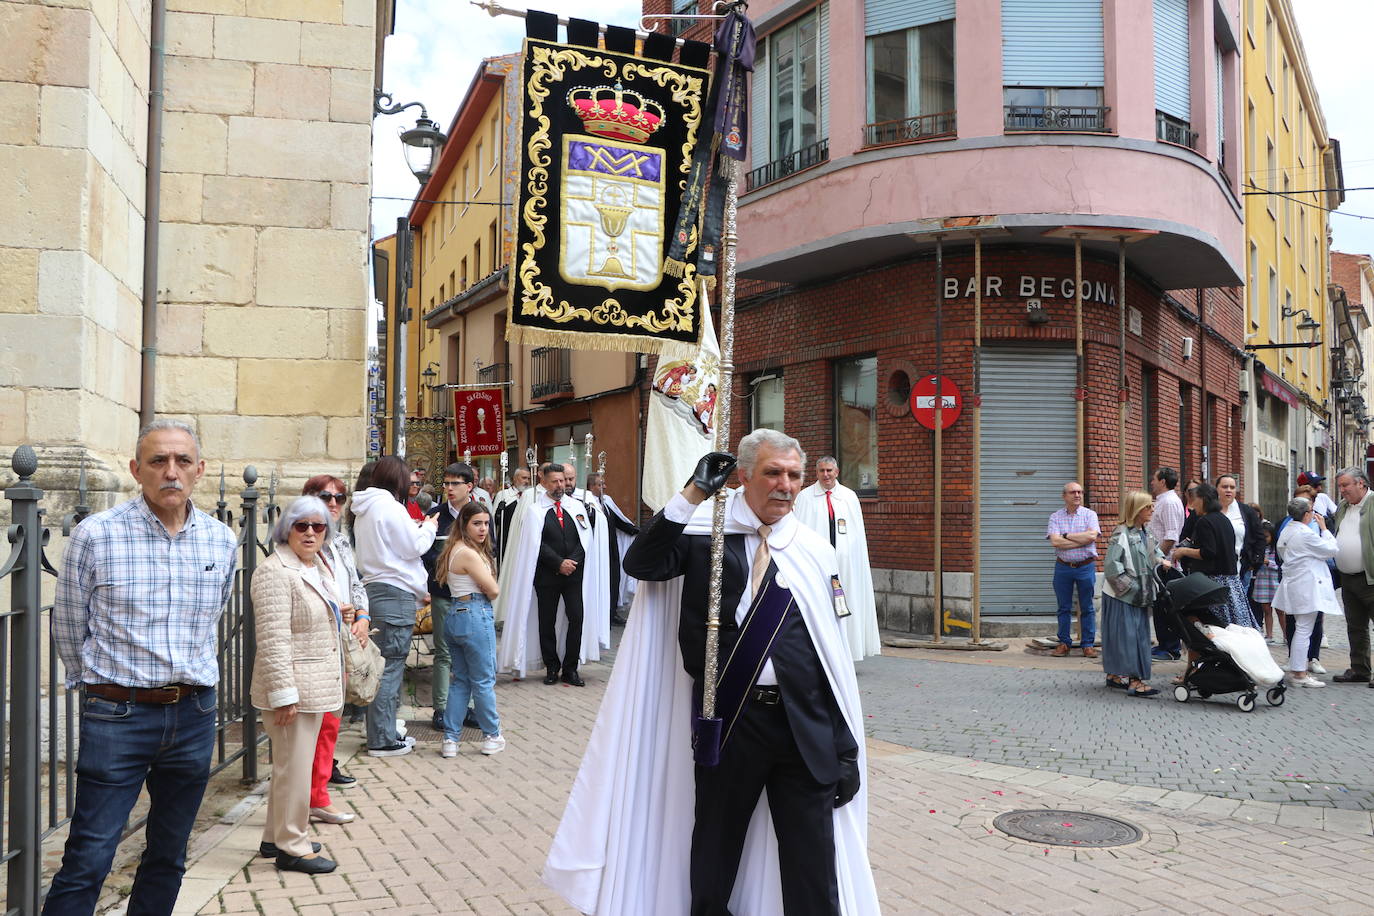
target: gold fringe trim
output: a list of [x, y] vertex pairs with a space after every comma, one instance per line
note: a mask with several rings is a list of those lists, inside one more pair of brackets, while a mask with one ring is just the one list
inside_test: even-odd
[[513, 343], [533, 347], [548, 346], [587, 351], [602, 351], [659, 354], [665, 345], [684, 343], [690, 346], [699, 346], [699, 340], [686, 342], [668, 338], [599, 332], [591, 332], [537, 328], [520, 325], [507, 324], [507, 340]]
[[705, 290], [709, 293], [714, 291], [716, 287], [716, 277], [713, 275], [704, 275], [700, 277]]
[[671, 276], [681, 278], [685, 276], [687, 268], [687, 263], [674, 259], [665, 259], [663, 267], [663, 272]]

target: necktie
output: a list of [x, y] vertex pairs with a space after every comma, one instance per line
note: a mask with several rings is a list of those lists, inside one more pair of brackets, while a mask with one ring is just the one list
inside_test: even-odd
[[836, 522], [834, 509], [830, 491], [826, 489], [825, 494], [829, 518], [829, 536], [832, 547], [836, 546]]
[[756, 595], [769, 565], [770, 555], [767, 540], [772, 528], [767, 525], [760, 525], [758, 531], [761, 539], [754, 555], [751, 567], [751, 592]]
[[564, 518], [560, 500], [555, 502], [554, 506], [557, 519], [560, 527], [564, 527]]

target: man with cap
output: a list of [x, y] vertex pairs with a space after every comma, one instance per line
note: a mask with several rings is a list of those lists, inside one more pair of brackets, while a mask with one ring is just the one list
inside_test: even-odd
[[1316, 494], [1313, 499], [1312, 512], [1323, 517], [1330, 523], [1338, 507], [1325, 490], [1325, 476], [1315, 471], [1309, 471], [1298, 474], [1298, 486], [1306, 484], [1314, 488]]

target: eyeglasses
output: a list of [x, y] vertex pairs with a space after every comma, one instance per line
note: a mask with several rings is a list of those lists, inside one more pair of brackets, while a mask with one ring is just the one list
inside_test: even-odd
[[339, 493], [334, 493], [325, 491], [317, 494], [318, 498], [326, 503], [335, 502], [342, 504], [347, 500], [347, 494]]
[[303, 534], [308, 531], [312, 531], [317, 534], [322, 534], [328, 529], [328, 524], [321, 522], [311, 522], [299, 521], [292, 525], [293, 530]]
[[459, 480], [443, 480], [443, 486], [447, 487], [465, 485], [471, 486], [470, 482]]

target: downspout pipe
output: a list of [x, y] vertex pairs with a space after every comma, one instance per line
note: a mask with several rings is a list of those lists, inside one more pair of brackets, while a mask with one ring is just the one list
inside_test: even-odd
[[156, 384], [158, 332], [158, 278], [160, 231], [160, 203], [164, 98], [166, 0], [152, 0], [150, 26], [150, 49], [144, 223], [141, 371], [139, 414], [140, 426], [145, 426], [156, 418]]

